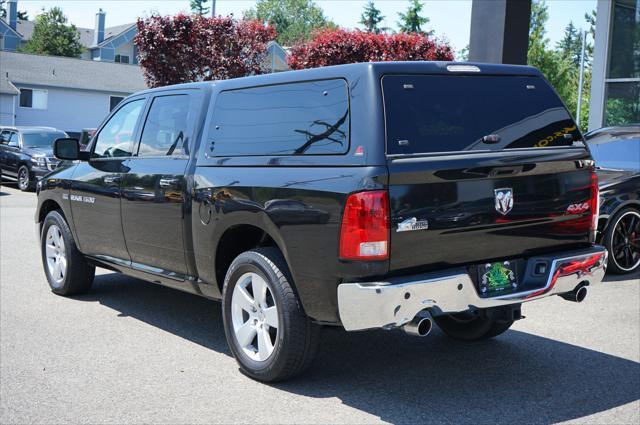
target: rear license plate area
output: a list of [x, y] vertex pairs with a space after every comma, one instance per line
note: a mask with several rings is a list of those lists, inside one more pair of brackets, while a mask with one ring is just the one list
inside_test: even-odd
[[502, 261], [500, 262], [492, 262], [479, 265], [476, 266], [477, 276], [477, 287], [479, 295], [484, 298], [489, 298], [519, 291], [519, 286], [517, 268], [517, 261]]

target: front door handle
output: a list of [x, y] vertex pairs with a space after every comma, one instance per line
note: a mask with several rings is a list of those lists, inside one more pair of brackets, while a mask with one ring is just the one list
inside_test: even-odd
[[120, 182], [121, 178], [121, 177], [117, 175], [112, 175], [114, 176], [105, 176], [103, 179], [104, 183], [109, 184], [115, 184]]
[[172, 187], [177, 186], [178, 182], [179, 184], [180, 179], [176, 178], [161, 178], [159, 182], [160, 187], [166, 188], [167, 187]]

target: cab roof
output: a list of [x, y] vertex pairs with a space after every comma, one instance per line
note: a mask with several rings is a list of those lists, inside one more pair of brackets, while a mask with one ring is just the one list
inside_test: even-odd
[[225, 80], [218, 80], [202, 82], [186, 83], [149, 89], [136, 93], [143, 94], [174, 89], [207, 88], [218, 86], [222, 89], [286, 83], [318, 79], [337, 78], [346, 78], [350, 80], [366, 76], [374, 76], [379, 77], [386, 74], [429, 74], [452, 75], [504, 75], [527, 76], [542, 76], [539, 70], [530, 66], [481, 63], [469, 62], [419, 61], [410, 61], [406, 62], [373, 62], [337, 65], [310, 69], [289, 71], [251, 76]]

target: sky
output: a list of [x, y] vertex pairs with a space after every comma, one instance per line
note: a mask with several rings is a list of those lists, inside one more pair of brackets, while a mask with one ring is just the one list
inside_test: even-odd
[[[165, 15], [189, 11], [189, 0], [104, 0], [98, 1], [88, 0], [18, 0], [18, 9], [27, 11], [31, 19], [43, 9], [47, 9], [57, 5], [61, 7], [71, 23], [84, 28], [93, 28], [95, 24], [95, 14], [101, 7], [106, 13], [106, 27], [134, 22], [138, 16], [146, 16], [154, 12]], [[425, 28], [435, 30], [436, 37], [449, 41], [454, 49], [458, 51], [468, 45], [471, 15], [471, 0], [425, 0], [423, 14], [429, 17], [430, 21]], [[561, 39], [565, 27], [571, 20], [579, 28], [586, 28], [584, 14], [596, 8], [596, 0], [547, 0], [549, 19], [547, 26], [547, 35], [553, 43]], [[359, 27], [360, 15], [366, 0], [315, 0], [324, 11], [326, 16], [341, 27], [350, 28]], [[398, 14], [407, 8], [409, 0], [375, 0], [376, 7], [381, 10], [386, 19], [380, 26], [395, 28]], [[257, 2], [250, 0], [216, 0], [216, 13], [223, 15], [232, 13], [240, 18], [243, 11], [252, 7]]]

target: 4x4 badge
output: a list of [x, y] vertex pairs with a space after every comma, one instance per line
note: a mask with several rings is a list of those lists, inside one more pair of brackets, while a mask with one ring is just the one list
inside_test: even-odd
[[496, 211], [502, 215], [506, 215], [512, 210], [514, 202], [513, 193], [513, 188], [500, 188], [494, 190], [495, 198], [495, 207]]
[[429, 226], [428, 220], [418, 220], [415, 216], [410, 218], [406, 219], [399, 223], [397, 227], [397, 232], [413, 231], [418, 230], [428, 230]]

